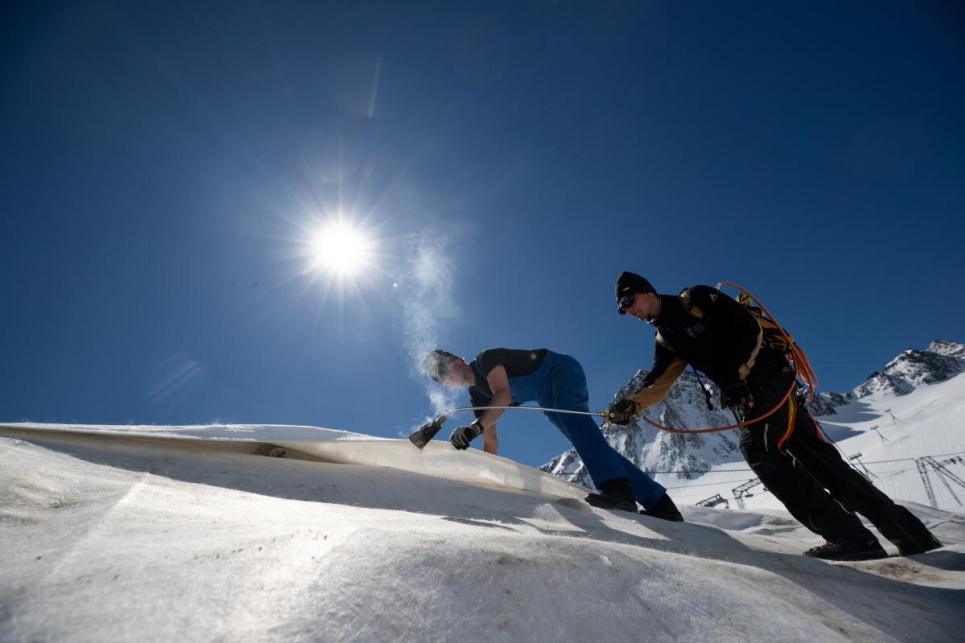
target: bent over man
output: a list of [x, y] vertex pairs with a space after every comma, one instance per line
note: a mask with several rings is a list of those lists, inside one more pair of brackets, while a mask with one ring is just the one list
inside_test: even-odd
[[[644, 514], [671, 521], [683, 521], [682, 516], [664, 488], [612, 448], [589, 415], [558, 413], [552, 409], [588, 412], [588, 393], [586, 379], [582, 366], [572, 357], [544, 349], [526, 350], [496, 348], [483, 351], [468, 364], [460, 357], [442, 350], [431, 351], [422, 361], [426, 373], [437, 382], [453, 388], [467, 386], [473, 407], [515, 406], [530, 401], [537, 402], [550, 422], [569, 440], [583, 461], [599, 493], [591, 493], [586, 498], [587, 502], [597, 507], [637, 512], [637, 501], [645, 508]], [[472, 440], [482, 434], [485, 451], [496, 454], [496, 423], [504, 413], [504, 409], [491, 408], [475, 411], [476, 419], [471, 425], [455, 428], [449, 440], [458, 449], [466, 449]]]
[[[765, 487], [779, 499], [797, 520], [827, 541], [804, 555], [833, 560], [859, 560], [885, 557], [887, 552], [853, 512], [862, 514], [906, 556], [921, 553], [942, 546], [923, 524], [905, 508], [897, 504], [844, 461], [835, 446], [824, 439], [815, 420], [798, 401], [796, 375], [786, 358], [787, 343], [780, 332], [766, 331], [747, 307], [709, 286], [693, 286], [677, 296], [658, 295], [650, 282], [635, 273], [623, 272], [616, 282], [617, 311], [647, 322], [657, 329], [653, 368], [645, 378], [641, 390], [611, 405], [606, 414], [611, 423], [627, 424], [639, 413], [663, 399], [672, 384], [689, 364], [704, 373], [721, 389], [721, 408], [730, 407], [747, 422], [741, 429], [740, 450]], [[761, 417], [779, 405], [778, 410], [766, 417]]]

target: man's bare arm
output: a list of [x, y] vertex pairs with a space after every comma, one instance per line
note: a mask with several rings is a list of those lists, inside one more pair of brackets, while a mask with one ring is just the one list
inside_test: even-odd
[[499, 444], [496, 429], [496, 424], [493, 424], [485, 429], [483, 433], [483, 451], [494, 455], [498, 455]]
[[[498, 365], [491, 370], [487, 377], [487, 381], [492, 392], [493, 396], [488, 406], [509, 406], [512, 402], [512, 396], [505, 367], [501, 365]], [[504, 410], [495, 408], [486, 411], [479, 416], [477, 420], [488, 431], [488, 427], [495, 425], [504, 412]]]

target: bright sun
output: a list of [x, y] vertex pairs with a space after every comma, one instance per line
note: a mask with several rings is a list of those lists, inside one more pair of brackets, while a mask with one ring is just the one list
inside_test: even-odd
[[353, 275], [370, 262], [374, 245], [372, 241], [358, 229], [344, 222], [340, 221], [331, 224], [317, 233], [314, 238], [312, 245], [314, 261], [317, 266], [331, 273], [345, 277]]

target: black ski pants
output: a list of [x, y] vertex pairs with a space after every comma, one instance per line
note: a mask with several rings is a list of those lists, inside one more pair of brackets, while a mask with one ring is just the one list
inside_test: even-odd
[[[794, 391], [777, 412], [741, 429], [740, 449], [745, 459], [767, 489], [777, 497], [794, 517], [812, 531], [831, 541], [871, 540], [875, 538], [854, 513], [862, 514], [905, 555], [918, 553], [934, 546], [932, 536], [925, 526], [905, 508], [895, 503], [846, 461], [835, 446], [823, 437], [815, 420], [796, 400]], [[750, 414], [751, 418], [765, 414], [779, 402], [792, 384], [793, 372], [763, 381], [749, 380], [748, 384], [755, 398], [755, 407]]]

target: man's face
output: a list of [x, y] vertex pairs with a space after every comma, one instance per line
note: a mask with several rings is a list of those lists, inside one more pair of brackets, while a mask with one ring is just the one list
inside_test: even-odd
[[448, 372], [445, 379], [444, 383], [446, 386], [456, 388], [465, 385], [465, 379], [464, 372], [465, 362], [461, 359], [455, 359], [450, 363]]
[[624, 308], [626, 314], [644, 321], [654, 315], [653, 307], [653, 301], [656, 297], [649, 297], [650, 293], [634, 293], [632, 302], [629, 307]]

